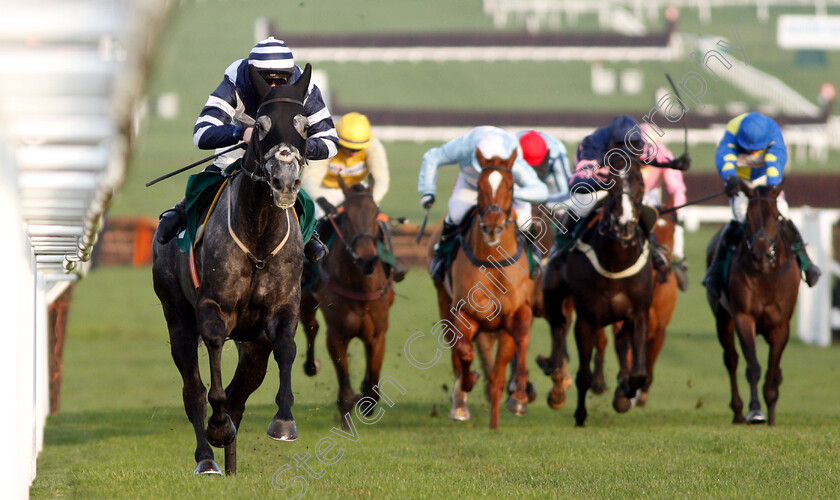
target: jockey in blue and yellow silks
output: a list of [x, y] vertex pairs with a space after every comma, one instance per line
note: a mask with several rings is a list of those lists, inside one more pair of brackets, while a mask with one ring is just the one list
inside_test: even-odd
[[[752, 112], [740, 115], [730, 120], [716, 153], [716, 163], [719, 174], [725, 182], [733, 213], [733, 220], [725, 227], [703, 283], [713, 295], [719, 295], [723, 284], [723, 263], [729, 248], [737, 242], [736, 237], [740, 233], [741, 225], [745, 220], [749, 201], [739, 187], [739, 178], [750, 182], [752, 186], [776, 186], [781, 183], [787, 159], [787, 151], [779, 125], [771, 118], [759, 113]], [[786, 240], [790, 242], [809, 286], [813, 287], [821, 274], [819, 268], [812, 263], [806, 252], [800, 233], [789, 218], [789, 207], [782, 194], [777, 201], [777, 207], [783, 219], [781, 228]]]

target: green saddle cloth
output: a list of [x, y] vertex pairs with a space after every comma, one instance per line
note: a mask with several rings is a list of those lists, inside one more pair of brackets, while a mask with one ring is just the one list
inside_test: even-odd
[[[208, 210], [221, 186], [241, 165], [241, 158], [226, 168], [224, 176], [214, 172], [200, 172], [189, 177], [185, 193], [185, 200], [186, 226], [178, 235], [178, 246], [182, 251], [187, 252], [194, 242]], [[315, 230], [316, 222], [314, 215], [315, 208], [314, 203], [307, 193], [301, 189], [298, 194], [297, 201], [294, 208], [298, 216], [304, 243], [308, 242]]]

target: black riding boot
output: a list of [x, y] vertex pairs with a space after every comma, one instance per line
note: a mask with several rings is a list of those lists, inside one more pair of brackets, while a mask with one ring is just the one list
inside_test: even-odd
[[731, 247], [737, 243], [735, 237], [740, 231], [740, 223], [733, 220], [726, 226], [721, 234], [711, 262], [709, 265], [702, 283], [710, 294], [715, 297], [719, 297], [724, 285], [723, 266], [725, 258]]
[[380, 221], [380, 225], [383, 235], [383, 242], [393, 257], [393, 263], [385, 263], [386, 270], [395, 282], [402, 282], [407, 273], [407, 269], [400, 265], [396, 258], [391, 237], [390, 227], [388, 223]]
[[822, 271], [813, 263], [808, 255], [801, 235], [793, 222], [789, 219], [783, 219], [781, 226], [785, 239], [791, 243], [791, 248], [794, 252], [801, 271], [805, 273], [805, 280], [809, 287], [813, 288], [818, 281]]
[[320, 240], [318, 231], [316, 229], [313, 233], [310, 239], [305, 245], [304, 250], [305, 257], [312, 263], [316, 263], [323, 259], [329, 252], [326, 246]]
[[642, 205], [639, 218], [639, 223], [648, 239], [650, 246], [653, 265], [656, 270], [663, 274], [669, 272], [669, 265], [667, 255], [663, 249], [658, 243], [653, 232], [653, 229], [658, 219], [658, 211], [654, 208], [647, 205]]
[[[530, 278], [535, 281], [542, 273], [542, 254], [535, 238], [533, 237], [525, 237], [526, 243], [530, 247], [531, 257], [529, 260]], [[533, 236], [533, 232], [529, 234]]]
[[457, 234], [458, 226], [445, 220], [444, 221], [439, 242], [435, 245], [433, 258], [429, 269], [433, 280], [436, 282], [443, 282], [445, 278], [446, 268], [446, 255], [441, 251], [441, 247], [446, 243], [452, 240]]
[[171, 209], [164, 211], [160, 216], [158, 226], [156, 233], [156, 240], [159, 244], [163, 245], [167, 243], [180, 232], [186, 223], [185, 203], [185, 199], [182, 199]]

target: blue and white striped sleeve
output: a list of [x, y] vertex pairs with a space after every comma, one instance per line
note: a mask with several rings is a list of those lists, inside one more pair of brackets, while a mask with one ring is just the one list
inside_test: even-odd
[[232, 123], [236, 113], [237, 107], [241, 107], [235, 86], [228, 74], [235, 64], [228, 68], [222, 81], [209, 97], [200, 114], [195, 124], [193, 140], [195, 145], [201, 149], [212, 149], [234, 145], [242, 139], [246, 127], [236, 126]]
[[310, 160], [320, 160], [332, 158], [338, 153], [338, 138], [331, 115], [317, 86], [310, 84], [309, 91], [304, 100], [304, 111], [307, 115], [308, 125], [308, 136], [306, 146], [306, 158]]

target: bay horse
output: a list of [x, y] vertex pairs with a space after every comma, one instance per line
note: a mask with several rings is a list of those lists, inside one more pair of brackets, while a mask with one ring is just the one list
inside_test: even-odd
[[[780, 226], [780, 216], [776, 203], [783, 185], [754, 187], [740, 179], [740, 188], [749, 200], [743, 236], [736, 246], [722, 292], [722, 296], [716, 297], [707, 292], [707, 298], [715, 316], [718, 338], [723, 348], [724, 362], [729, 374], [731, 389], [730, 406], [734, 413], [733, 423], [762, 423], [775, 424], [775, 408], [779, 394], [778, 389], [782, 382], [781, 357], [790, 335], [790, 322], [798, 296], [800, 272], [789, 243], [784, 238]], [[749, 412], [745, 420], [736, 378], [738, 356], [735, 346], [735, 332], [747, 363], [746, 376], [750, 386]], [[761, 368], [757, 358], [755, 340], [757, 335], [764, 336], [769, 345], [768, 368], [763, 389], [768, 415], [762, 413], [758, 393], [758, 383], [761, 377]], [[707, 250], [707, 267], [710, 262], [721, 232], [712, 239]]]
[[[576, 381], [578, 404], [575, 413], [576, 426], [583, 426], [587, 416], [585, 398], [592, 382], [591, 359], [598, 329], [622, 320], [622, 328], [616, 333], [616, 346], [620, 367], [613, 406], [616, 411], [624, 413], [631, 408], [631, 399], [647, 380], [646, 340], [648, 335], [648, 316], [653, 297], [653, 271], [648, 242], [639, 222], [644, 189], [639, 160], [631, 156], [614, 155], [611, 170], [620, 174], [610, 176], [613, 183], [593, 225], [584, 231], [574, 251], [566, 255], [565, 262], [558, 253], [552, 257], [543, 277], [542, 283], [546, 310], [558, 352], [555, 361], [565, 360], [566, 332], [570, 320], [562, 310], [563, 300], [572, 295], [576, 312], [575, 335], [580, 360]], [[563, 380], [555, 380], [554, 392], [565, 392]]]
[[[653, 381], [654, 367], [665, 341], [666, 329], [675, 311], [679, 290], [675, 274], [671, 271], [661, 277], [659, 271], [653, 269], [654, 283], [653, 301], [649, 313], [649, 327], [646, 348], [647, 370], [647, 377], [638, 394], [632, 399], [634, 406], [645, 406], [649, 395], [649, 391]], [[607, 342], [606, 330], [602, 329], [598, 333], [594, 366], [594, 375], [591, 389], [597, 394], [605, 392], [607, 388], [604, 373], [604, 358]], [[653, 231], [657, 240], [670, 260], [676, 224], [676, 218], [672, 213], [658, 219]], [[614, 336], [622, 325], [618, 323], [612, 327]]]
[[[337, 216], [329, 214], [339, 244], [333, 246], [333, 250], [321, 264], [320, 277], [314, 289], [304, 292], [301, 302], [301, 320], [308, 342], [304, 372], [310, 376], [316, 375], [319, 365], [314, 356], [314, 343], [319, 327], [315, 312], [319, 305], [327, 325], [327, 347], [335, 367], [338, 380], [338, 406], [344, 425], [346, 415], [362, 395], [378, 401], [379, 395], [374, 388], [378, 385], [385, 352], [385, 342], [389, 321], [389, 311], [394, 301], [393, 281], [378, 255], [377, 245], [382, 235], [378, 217], [380, 212], [373, 198], [374, 178], [370, 177], [368, 186], [358, 183], [348, 188], [341, 175], [337, 178], [345, 197], [342, 207], [343, 211]], [[349, 341], [357, 337], [364, 343], [366, 358], [366, 371], [361, 387], [361, 396], [355, 395], [350, 382], [347, 352]], [[372, 411], [373, 407], [367, 407], [367, 412]]]
[[[269, 355], [273, 353], [279, 367], [279, 386], [275, 401], [278, 408], [266, 432], [273, 440], [294, 441], [298, 435], [291, 409], [294, 399], [291, 386], [291, 369], [296, 351], [294, 337], [298, 319], [303, 251], [301, 231], [293, 209], [300, 186], [300, 173], [305, 163], [306, 119], [303, 104], [311, 76], [311, 67], [308, 63], [302, 75], [295, 84], [270, 87], [251, 66], [249, 75], [259, 100], [253, 139], [247, 147], [239, 173], [231, 177], [218, 199], [220, 209], [212, 212], [206, 222], [202, 244], [194, 249], [194, 259], [179, 251], [175, 238], [164, 245], [154, 244], [153, 282], [168, 326], [172, 357], [183, 379], [183, 398], [187, 415], [195, 430], [196, 442], [194, 474], [221, 474], [210, 445], [226, 448], [226, 472], [235, 474], [235, 440], [247, 399], [264, 380]], [[223, 388], [221, 367], [222, 347], [227, 338], [235, 340], [240, 359], [228, 388]], [[210, 366], [209, 398], [200, 376], [197, 349], [202, 340], [207, 348]], [[212, 412], [205, 431], [204, 427], [208, 398]]]
[[[449, 326], [445, 333], [448, 342], [454, 344], [451, 351], [455, 381], [452, 397], [453, 404], [449, 417], [456, 420], [468, 420], [467, 395], [473, 388], [479, 374], [469, 370], [474, 357], [473, 340], [479, 331], [491, 333], [498, 332], [499, 343], [489, 380], [489, 391], [491, 407], [490, 429], [498, 429], [500, 400], [504, 391], [506, 367], [516, 352], [518, 356], [515, 379], [515, 389], [506, 406], [514, 415], [523, 416], [527, 411], [528, 396], [526, 391], [528, 379], [526, 357], [532, 319], [532, 289], [535, 285], [528, 271], [528, 258], [524, 249], [525, 243], [517, 233], [516, 216], [512, 209], [514, 181], [511, 169], [516, 157], [516, 151], [508, 158], [484, 158], [477, 148], [476, 155], [482, 169], [478, 179], [478, 201], [476, 213], [465, 234], [461, 236], [461, 246], [443, 283], [435, 283], [441, 319]], [[440, 232], [430, 239], [428, 253], [430, 260]]]

